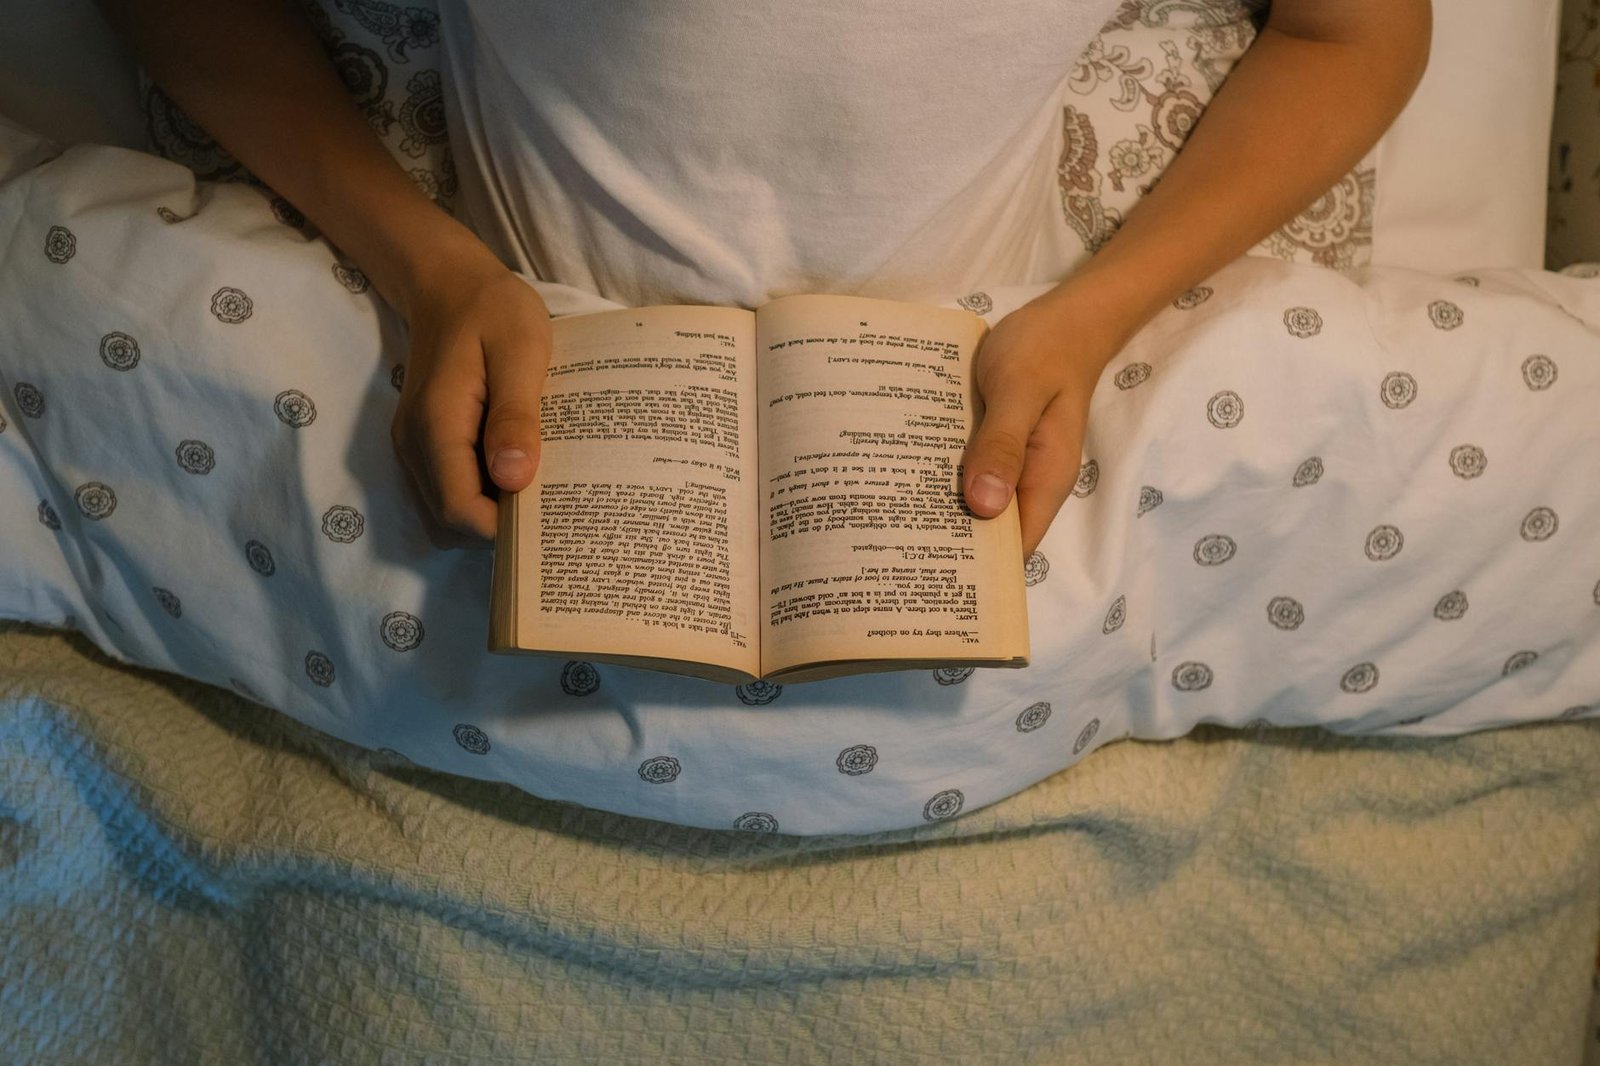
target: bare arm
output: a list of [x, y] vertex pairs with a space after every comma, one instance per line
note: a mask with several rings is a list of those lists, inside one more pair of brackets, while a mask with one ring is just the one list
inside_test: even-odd
[[548, 358], [548, 312], [535, 292], [510, 273], [469, 230], [432, 203], [388, 154], [352, 101], [293, 0], [98, 0], [161, 88], [245, 165], [297, 208], [370, 277], [377, 290], [411, 325], [411, 357], [393, 435], [397, 451], [443, 530], [432, 530], [441, 543], [463, 544], [460, 534], [493, 537], [495, 508], [480, 479], [477, 450], [484, 412], [483, 446], [491, 457], [503, 448], [522, 450], [528, 458], [494, 479], [502, 489], [519, 489], [530, 482], [538, 453], [537, 402]]
[[1106, 365], [1139, 329], [1175, 296], [1240, 256], [1334, 185], [1380, 138], [1413, 92], [1426, 65], [1431, 37], [1431, 0], [1274, 0], [1267, 24], [1218, 91], [1178, 155], [1108, 243], [1075, 274], [995, 326], [979, 355], [978, 384], [988, 410], [966, 457], [964, 486], [969, 505], [980, 515], [997, 514], [1017, 491], [1026, 548], [1035, 548], [1075, 483], [1089, 396]]

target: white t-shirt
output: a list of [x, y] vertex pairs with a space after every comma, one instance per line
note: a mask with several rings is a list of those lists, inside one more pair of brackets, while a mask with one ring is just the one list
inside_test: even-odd
[[1059, 209], [1049, 152], [1060, 118], [1058, 100], [1075, 60], [1115, 8], [1118, 0], [921, 0], [823, 0], [804, 4], [675, 0], [670, 3], [442, 0], [446, 103], [466, 219], [517, 269], [629, 304], [704, 302], [752, 307], [777, 296], [820, 290], [933, 302], [955, 298], [974, 286], [1058, 280], [1061, 272], [1046, 220]]

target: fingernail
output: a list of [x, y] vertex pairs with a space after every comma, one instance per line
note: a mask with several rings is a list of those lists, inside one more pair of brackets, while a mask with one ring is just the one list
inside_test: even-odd
[[528, 471], [528, 456], [524, 451], [514, 448], [504, 448], [496, 453], [491, 464], [491, 472], [496, 478], [515, 479], [525, 475]]
[[1012, 489], [1003, 481], [992, 474], [982, 474], [974, 481], [969, 497], [975, 507], [982, 510], [998, 512], [1004, 508], [1009, 501]]

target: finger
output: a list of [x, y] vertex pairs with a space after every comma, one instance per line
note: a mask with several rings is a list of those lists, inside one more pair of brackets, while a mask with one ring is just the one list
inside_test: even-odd
[[983, 397], [984, 409], [978, 428], [963, 457], [964, 496], [969, 507], [980, 517], [994, 517], [1003, 511], [1011, 499], [1023, 470], [1027, 456], [1028, 443], [1047, 400], [1038, 386], [1023, 375], [1002, 376]]
[[392, 435], [403, 474], [401, 480], [411, 504], [411, 508], [429, 541], [437, 549], [446, 550], [478, 546], [476, 539], [446, 529], [435, 516], [439, 508], [437, 501], [430, 497], [432, 487], [422, 471], [427, 468], [417, 448], [413, 446], [403, 430], [397, 428]]
[[1049, 527], [1076, 485], [1081, 454], [1081, 442], [1062, 412], [1066, 402], [1059, 397], [1046, 408], [1030, 442], [1023, 472], [1017, 487], [1017, 496], [1024, 554], [1030, 554], [1037, 549]]
[[437, 520], [447, 531], [491, 541], [496, 534], [497, 503], [483, 494], [477, 443], [482, 407], [465, 389], [452, 388], [446, 380], [432, 383], [423, 404], [420, 432], [423, 481]]
[[490, 477], [499, 490], [519, 492], [533, 480], [540, 449], [539, 404], [549, 357], [548, 345], [533, 339], [510, 344], [486, 345], [485, 360], [488, 379], [488, 416], [483, 435], [483, 449]]

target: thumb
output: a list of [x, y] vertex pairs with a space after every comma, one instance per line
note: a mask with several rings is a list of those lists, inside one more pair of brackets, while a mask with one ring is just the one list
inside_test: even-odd
[[491, 477], [500, 490], [514, 492], [524, 489], [532, 480], [537, 466], [540, 449], [539, 405], [548, 360], [525, 345], [486, 350], [487, 388], [487, 416], [483, 437], [484, 454]]
[[985, 408], [976, 432], [964, 455], [963, 489], [967, 504], [978, 516], [988, 518], [1000, 514], [1010, 502], [1023, 469], [1029, 440], [1045, 406], [1043, 397], [1037, 397], [1022, 378], [998, 384], [985, 399]]

